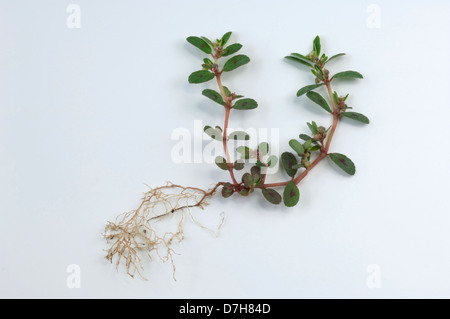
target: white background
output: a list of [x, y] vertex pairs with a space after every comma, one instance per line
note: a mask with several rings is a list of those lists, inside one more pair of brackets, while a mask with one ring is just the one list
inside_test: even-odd
[[[342, 297], [347, 298], [450, 297], [450, 232], [448, 120], [450, 116], [450, 42], [449, 1], [375, 1], [381, 10], [381, 28], [367, 27], [369, 1], [81, 1], [81, 29], [69, 29], [66, 25], [68, 1], [12, 1], [0, 0], [0, 297], [124, 298], [259, 298]], [[200, 95], [202, 89], [213, 85], [188, 85], [187, 76], [198, 68], [203, 54], [184, 41], [190, 34], [215, 38], [230, 30], [235, 32], [231, 40], [245, 44], [241, 52], [250, 56], [253, 62], [224, 77], [224, 83], [259, 102], [258, 110], [233, 114], [230, 126], [279, 128], [282, 151], [287, 150], [288, 140], [307, 130], [305, 122], [313, 120], [328, 125], [329, 117], [305, 98], [295, 98], [296, 91], [313, 80], [309, 72], [282, 59], [291, 52], [309, 53], [314, 36], [321, 35], [323, 49], [330, 55], [344, 51], [349, 55], [329, 65], [332, 72], [354, 69], [366, 75], [363, 81], [336, 84], [340, 93], [352, 93], [349, 103], [372, 120], [369, 127], [342, 121], [331, 149], [348, 155], [357, 164], [357, 174], [349, 179], [325, 160], [301, 184], [301, 204], [292, 209], [265, 204], [258, 194], [250, 198], [214, 199], [204, 214], [213, 226], [221, 212], [226, 212], [226, 222], [218, 239], [188, 222], [184, 242], [176, 248], [177, 282], [172, 281], [171, 265], [155, 262], [147, 266], [146, 275], [149, 280], [132, 279], [112, 267], [104, 258], [106, 245], [101, 236], [105, 223], [120, 213], [137, 207], [146, 183], [155, 187], [168, 181], [205, 188], [229, 177], [211, 164], [174, 164], [170, 155], [175, 142], [169, 137], [177, 126], [193, 130], [194, 119], [209, 124], [222, 124], [223, 111]], [[68, 289], [66, 268], [73, 263], [81, 267], [81, 289]], [[367, 288], [368, 266], [374, 264], [381, 268], [381, 289]]]

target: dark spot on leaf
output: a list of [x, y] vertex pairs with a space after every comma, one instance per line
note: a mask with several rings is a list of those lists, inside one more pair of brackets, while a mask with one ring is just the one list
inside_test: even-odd
[[293, 188], [290, 192], [289, 196], [290, 194], [290, 197], [295, 197], [296, 195], [295, 188]]
[[346, 160], [342, 158], [339, 159], [339, 160], [344, 166], [348, 166], [348, 164]]
[[242, 102], [242, 106], [248, 106], [248, 102], [244, 102], [243, 104]]

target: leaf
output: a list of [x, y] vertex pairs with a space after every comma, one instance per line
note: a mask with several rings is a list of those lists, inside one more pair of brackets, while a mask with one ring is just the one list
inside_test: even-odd
[[228, 165], [225, 158], [221, 156], [218, 156], [215, 158], [215, 162], [218, 167], [223, 170], [229, 170], [229, 166]]
[[299, 63], [308, 67], [314, 67], [311, 64], [299, 58], [292, 56], [286, 56], [285, 58], [292, 61]]
[[248, 140], [250, 139], [250, 135], [243, 131], [235, 131], [229, 134], [229, 139], [234, 140]]
[[236, 150], [240, 155], [241, 153], [241, 157], [244, 159], [249, 159], [250, 157], [250, 148], [246, 146], [239, 146]]
[[236, 170], [241, 170], [243, 169], [245, 165], [244, 161], [240, 160], [236, 160], [234, 163], [233, 168]]
[[200, 70], [202, 71], [197, 71], [191, 74], [188, 79], [189, 83], [196, 84], [206, 82], [214, 78], [215, 76], [214, 74], [206, 70]]
[[207, 38], [202, 36], [201, 39], [202, 39], [206, 42], [211, 46], [212, 49], [214, 46], [212, 42], [212, 41]]
[[304, 145], [303, 145], [306, 150], [310, 150], [312, 144], [312, 140], [309, 140], [305, 142]]
[[351, 79], [349, 78], [363, 79], [363, 75], [355, 71], [346, 71], [338, 73], [333, 76], [333, 79]]
[[266, 165], [262, 162], [259, 160], [257, 160], [256, 165], [260, 167], [266, 167]]
[[345, 112], [340, 114], [343, 116], [357, 121], [358, 121], [365, 124], [369, 124], [370, 122], [368, 118], [364, 115], [359, 113], [353, 112]]
[[248, 56], [244, 55], [237, 55], [228, 60], [225, 64], [223, 68], [223, 71], [228, 72], [233, 70], [237, 68], [250, 62], [250, 58]]
[[311, 91], [307, 93], [307, 97], [314, 102], [320, 106], [325, 110], [330, 113], [332, 113], [332, 112], [328, 104], [324, 98], [319, 94], [315, 92]]
[[307, 125], [311, 131], [313, 135], [319, 134], [318, 133], [318, 128], [316, 122], [312, 121], [312, 123], [307, 123]]
[[272, 155], [268, 157], [267, 163], [268, 167], [272, 168], [275, 167], [278, 162], [278, 160], [277, 156], [273, 155]]
[[226, 198], [230, 197], [234, 192], [232, 188], [230, 183], [225, 183], [223, 186], [222, 190], [221, 192], [223, 197]]
[[345, 53], [340, 53], [338, 54], [337, 54], [333, 56], [327, 60], [327, 63], [332, 60], [338, 57], [346, 55]]
[[215, 102], [219, 104], [224, 106], [225, 104], [225, 103], [220, 93], [217, 92], [211, 89], [206, 89], [202, 91], [202, 95], [203, 95], [209, 98]]
[[231, 94], [230, 90], [225, 86], [223, 86], [224, 91], [226, 96], [229, 97]]
[[223, 141], [222, 133], [220, 129], [218, 128], [213, 128], [210, 126], [205, 126], [204, 128], [204, 132], [212, 138], [218, 141]]
[[305, 141], [312, 140], [312, 137], [309, 136], [305, 134], [301, 134], [300, 133], [299, 138]]
[[293, 139], [289, 141], [289, 144], [294, 151], [300, 156], [303, 156], [304, 152], [305, 154], [305, 149], [304, 149], [302, 144], [298, 141], [294, 139]]
[[321, 52], [321, 48], [320, 37], [318, 36], [314, 39], [313, 44], [313, 50], [315, 54], [316, 57], [319, 57]]
[[224, 49], [221, 55], [224, 56], [228, 56], [233, 54], [239, 51], [242, 47], [242, 45], [238, 43], [234, 43], [236, 44], [232, 44]]
[[212, 50], [211, 46], [203, 39], [198, 37], [192, 36], [186, 39], [189, 43], [193, 45], [202, 51], [208, 54], [211, 54]]
[[220, 42], [221, 46], [225, 46], [229, 39], [232, 33], [233, 32], [226, 32], [228, 33], [224, 34]]
[[297, 169], [294, 169], [293, 166], [298, 164], [297, 160], [293, 154], [289, 152], [284, 152], [281, 156], [281, 162], [286, 172], [290, 177], [294, 177], [296, 175], [297, 171]]
[[242, 177], [242, 182], [243, 182], [245, 187], [247, 188], [251, 188], [253, 184], [253, 179], [251, 174], [247, 173], [245, 173]]
[[317, 151], [321, 150], [322, 147], [319, 145], [314, 145], [316, 146], [312, 146], [310, 149], [311, 152]]
[[291, 181], [286, 185], [283, 195], [284, 204], [288, 207], [292, 207], [296, 205], [299, 202], [300, 194], [299, 190], [295, 182]]
[[275, 205], [277, 205], [281, 203], [282, 199], [281, 195], [276, 191], [272, 189], [267, 189], [263, 188], [262, 191], [262, 193], [265, 199], [271, 203]]
[[324, 85], [324, 83], [319, 83], [321, 84], [315, 84], [306, 86], [302, 88], [297, 92], [297, 96], [299, 97], [311, 91]]
[[311, 62], [311, 59], [306, 56], [303, 55], [298, 53], [291, 53], [291, 56], [301, 59], [302, 59], [308, 62]]
[[337, 153], [332, 153], [328, 155], [332, 161], [349, 175], [354, 175], [356, 171], [354, 163], [347, 157], [345, 155]]
[[267, 142], [263, 142], [259, 144], [258, 147], [259, 154], [262, 156], [264, 156], [268, 154], [270, 150], [269, 144]]
[[244, 98], [246, 99], [243, 99], [236, 101], [233, 107], [233, 109], [240, 110], [246, 110], [255, 109], [258, 105], [256, 101], [252, 99], [248, 98]]
[[262, 182], [263, 174], [261, 174], [261, 167], [257, 166], [253, 166], [251, 169], [251, 173], [253, 182], [253, 186], [257, 186], [261, 184]]

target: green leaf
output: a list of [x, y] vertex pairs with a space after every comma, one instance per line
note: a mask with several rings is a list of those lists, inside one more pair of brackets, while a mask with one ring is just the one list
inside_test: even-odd
[[222, 192], [221, 190], [223, 198], [227, 198], [231, 196], [234, 192], [232, 187], [230, 183], [226, 183], [223, 185]]
[[337, 153], [332, 153], [328, 155], [332, 161], [349, 175], [354, 175], [356, 171], [354, 163], [347, 157], [345, 155]]
[[248, 98], [244, 98], [246, 99], [243, 99], [236, 101], [233, 107], [233, 109], [240, 110], [246, 110], [255, 109], [258, 105], [256, 101], [252, 99]]
[[212, 49], [214, 46], [212, 42], [212, 41], [207, 38], [202, 36], [201, 39], [202, 39], [206, 42], [211, 46]]
[[355, 71], [346, 71], [338, 73], [333, 76], [333, 79], [349, 79], [354, 78], [359, 79], [363, 79], [363, 75]]
[[305, 154], [305, 149], [304, 149], [302, 144], [298, 141], [294, 139], [293, 139], [289, 141], [289, 144], [291, 147], [299, 156], [303, 156], [304, 152]]
[[289, 152], [284, 152], [281, 156], [281, 162], [286, 172], [290, 177], [294, 177], [296, 175], [297, 171], [297, 169], [294, 169], [293, 166], [298, 164], [296, 157], [291, 153]]
[[269, 144], [267, 142], [263, 142], [259, 144], [258, 147], [259, 154], [262, 156], [264, 156], [268, 154], [270, 150]]
[[272, 155], [268, 157], [267, 163], [268, 167], [272, 168], [275, 167], [278, 162], [278, 160], [277, 156], [273, 155]]
[[297, 92], [297, 96], [299, 97], [311, 91], [324, 85], [325, 84], [321, 83], [319, 84], [315, 84], [306, 86], [302, 88]]
[[258, 160], [257, 159], [256, 165], [260, 167], [266, 167], [266, 166], [262, 161]]
[[217, 92], [211, 89], [206, 89], [202, 91], [202, 95], [203, 95], [209, 98], [215, 102], [219, 104], [224, 106], [225, 104], [225, 103], [220, 93]]
[[215, 162], [218, 167], [223, 170], [229, 170], [229, 168], [225, 158], [221, 156], [217, 156], [215, 159]]
[[309, 140], [305, 142], [303, 146], [306, 150], [310, 150], [310, 149], [312, 145], [312, 140]]
[[319, 145], [314, 145], [316, 146], [312, 146], [310, 149], [311, 152], [317, 151], [321, 150], [322, 147]]
[[247, 188], [251, 188], [253, 184], [253, 179], [251, 174], [247, 173], [245, 173], [242, 177], [242, 182], [243, 182], [245, 187]]
[[220, 42], [221, 46], [225, 46], [229, 39], [232, 33], [233, 32], [226, 32], [228, 33], [224, 34]]
[[205, 126], [204, 128], [204, 132], [212, 138], [218, 141], [223, 141], [222, 133], [220, 129], [218, 128], [213, 128], [210, 126]]
[[368, 118], [364, 115], [359, 113], [353, 112], [345, 112], [340, 114], [343, 116], [357, 121], [358, 121], [365, 124], [369, 124], [370, 122]]
[[299, 202], [300, 194], [299, 190], [295, 182], [291, 181], [286, 185], [283, 195], [284, 204], [288, 207], [293, 207]]
[[276, 191], [272, 189], [267, 189], [263, 188], [262, 191], [262, 193], [265, 199], [269, 201], [271, 203], [275, 205], [277, 205], [281, 203], [282, 199], [281, 195]]
[[222, 53], [222, 56], [228, 56], [233, 54], [239, 51], [242, 47], [242, 45], [238, 43], [234, 43], [236, 44], [232, 44], [224, 49]]
[[291, 53], [290, 55], [297, 58], [302, 59], [308, 62], [311, 62], [311, 59], [306, 56], [303, 55], [298, 53]]
[[262, 182], [263, 175], [261, 173], [261, 167], [257, 166], [253, 166], [251, 169], [251, 173], [253, 182], [252, 186], [257, 186], [261, 184]]
[[225, 86], [223, 86], [224, 91], [226, 96], [228, 97], [231, 96], [231, 93], [229, 89]]
[[332, 60], [338, 57], [346, 55], [345, 53], [340, 53], [338, 54], [337, 54], [333, 56], [327, 60], [327, 63]]
[[250, 157], [250, 148], [246, 146], [239, 146], [236, 150], [240, 155], [241, 153], [241, 157], [244, 159], [249, 159]]
[[236, 170], [241, 170], [243, 169], [245, 165], [244, 161], [240, 160], [236, 160], [234, 163], [233, 168]]
[[325, 110], [330, 113], [332, 113], [332, 112], [328, 104], [324, 98], [319, 94], [315, 92], [311, 91], [307, 93], [307, 97], [314, 102], [320, 106]]
[[237, 68], [250, 62], [250, 58], [248, 56], [244, 55], [238, 55], [229, 59], [225, 64], [223, 68], [223, 71], [228, 72], [233, 70]]
[[312, 137], [309, 136], [305, 134], [301, 134], [300, 133], [299, 138], [305, 141], [312, 140]]
[[299, 58], [292, 56], [286, 56], [285, 58], [292, 61], [296, 62], [308, 67], [314, 67], [311, 64]]
[[243, 131], [235, 131], [229, 134], [229, 139], [232, 140], [248, 140], [250, 139], [250, 135]]
[[307, 123], [307, 124], [313, 135], [319, 134], [318, 133], [318, 127], [316, 123], [317, 122], [312, 121], [312, 123]]
[[319, 57], [321, 52], [321, 48], [320, 37], [318, 36], [314, 39], [313, 44], [313, 50], [315, 54], [316, 57]]
[[212, 50], [211, 46], [203, 39], [198, 37], [192, 36], [186, 39], [189, 43], [193, 45], [202, 51], [208, 54], [211, 54]]
[[197, 71], [191, 74], [188, 79], [189, 83], [196, 84], [206, 82], [214, 78], [215, 76], [214, 74], [206, 70], [200, 70], [202, 71]]

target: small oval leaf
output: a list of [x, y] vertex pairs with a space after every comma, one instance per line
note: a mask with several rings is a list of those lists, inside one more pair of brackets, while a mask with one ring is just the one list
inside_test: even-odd
[[239, 51], [242, 47], [242, 45], [238, 43], [235, 43], [225, 48], [222, 53], [222, 56], [228, 56], [233, 54]]
[[297, 92], [297, 96], [299, 97], [311, 91], [324, 85], [325, 84], [321, 83], [319, 84], [315, 84], [306, 86], [302, 88]]
[[286, 56], [285, 58], [291, 61], [293, 61], [297, 63], [301, 64], [305, 66], [310, 67], [312, 68], [313, 66], [309, 63], [301, 59], [294, 56]]
[[292, 207], [296, 205], [299, 202], [300, 194], [299, 190], [296, 184], [292, 181], [290, 181], [286, 186], [284, 190], [283, 196], [284, 204], [288, 207]]
[[298, 141], [294, 139], [293, 139], [289, 141], [289, 144], [294, 151], [300, 156], [303, 156], [305, 152], [305, 150], [302, 144]]
[[213, 79], [215, 76], [214, 74], [206, 70], [200, 70], [202, 71], [197, 71], [192, 73], [189, 77], [188, 79], [189, 83], [196, 84], [203, 83]]
[[364, 115], [359, 113], [353, 112], [345, 112], [340, 114], [343, 116], [357, 121], [358, 121], [365, 124], [369, 124], [370, 122], [368, 118]]
[[307, 97], [314, 102], [320, 106], [325, 110], [330, 113], [332, 113], [332, 112], [328, 104], [324, 98], [319, 94], [315, 92], [311, 91], [307, 93]]
[[276, 191], [272, 189], [267, 189], [263, 188], [262, 191], [262, 193], [265, 199], [269, 201], [271, 203], [275, 205], [277, 205], [281, 203], [282, 199], [281, 195]]
[[207, 97], [217, 103], [224, 106], [225, 104], [225, 103], [220, 93], [219, 93], [214, 90], [210, 89], [206, 89], [202, 91], [202, 96], [203, 94], [206, 98]]
[[229, 170], [229, 168], [225, 158], [221, 156], [217, 156], [215, 159], [215, 162], [218, 167], [223, 170]]
[[349, 79], [354, 78], [359, 79], [363, 79], [363, 75], [358, 72], [354, 71], [346, 71], [338, 73], [333, 76], [333, 79]]
[[248, 140], [250, 139], [250, 135], [243, 131], [237, 131], [230, 133], [229, 136], [228, 136], [230, 140]]
[[329, 154], [329, 156], [332, 161], [345, 172], [350, 175], [354, 175], [356, 171], [354, 163], [347, 157], [345, 155], [337, 153], [333, 153]]
[[233, 70], [237, 68], [250, 62], [250, 58], [248, 56], [244, 55], [237, 55], [228, 60], [225, 64], [223, 68], [223, 71], [228, 72]]
[[204, 132], [209, 136], [214, 139], [221, 142], [223, 141], [222, 132], [220, 128], [219, 127], [213, 128], [210, 126], [205, 126], [204, 128]]
[[234, 163], [233, 167], [235, 170], [239, 170], [238, 171], [243, 169], [245, 165], [245, 162], [241, 160], [236, 160]]
[[233, 109], [240, 110], [248, 110], [257, 108], [258, 104], [255, 100], [248, 98], [244, 98], [246, 99], [241, 99], [237, 101], [236, 102], [233, 106]]
[[191, 36], [186, 39], [189, 43], [193, 45], [202, 51], [208, 54], [211, 54], [212, 50], [211, 46], [204, 40], [201, 38], [193, 36]]
[[284, 152], [281, 156], [281, 162], [286, 172], [290, 177], [294, 177], [296, 175], [297, 171], [297, 169], [295, 169], [292, 167], [298, 164], [298, 162], [296, 158], [293, 154], [288, 152]]

